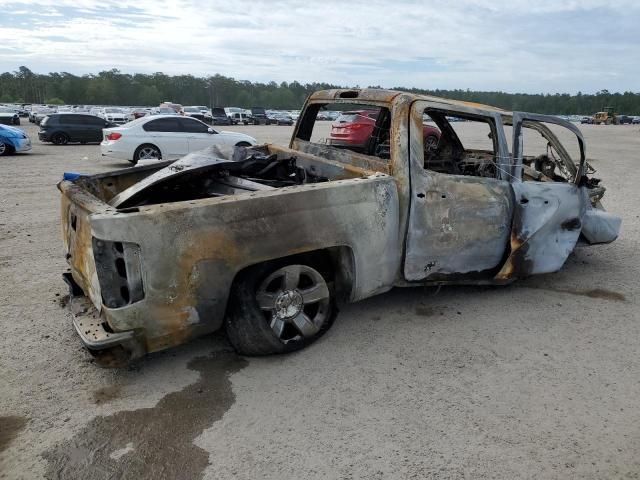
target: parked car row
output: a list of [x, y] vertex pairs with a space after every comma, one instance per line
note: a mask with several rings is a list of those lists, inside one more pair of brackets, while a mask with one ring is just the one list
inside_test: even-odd
[[[157, 107], [94, 106], [84, 105], [11, 105], [4, 107], [0, 104], [0, 109], [6, 109], [0, 117], [0, 123], [19, 125], [19, 116], [28, 117], [30, 122], [38, 125], [45, 116], [55, 113], [77, 113], [88, 114], [100, 117], [114, 124], [121, 125], [145, 116], [158, 115], [176, 115], [193, 117], [210, 125], [292, 125], [297, 119], [300, 111], [270, 110], [260, 107], [253, 107], [249, 109], [234, 107], [216, 107], [210, 108], [202, 105], [186, 106], [171, 102], [164, 102]], [[335, 120], [340, 112], [327, 112], [321, 119]]]
[[[134, 164], [141, 160], [177, 159], [193, 151], [201, 150], [211, 146], [236, 147], [257, 145], [257, 139], [242, 133], [216, 130], [202, 121], [190, 116], [170, 115], [149, 115], [118, 125], [115, 113], [105, 109], [111, 120], [87, 113], [62, 112], [46, 115], [40, 122], [38, 138], [41, 142], [50, 142], [57, 145], [65, 145], [69, 143], [100, 143], [101, 155], [130, 161]], [[31, 141], [22, 130], [12, 127], [0, 125], [0, 155], [28, 151], [31, 147]]]
[[[94, 142], [101, 142], [101, 155], [129, 161], [134, 164], [142, 160], [174, 159], [213, 145], [230, 147], [257, 145], [256, 139], [243, 133], [216, 130], [205, 123], [201, 110], [194, 107], [184, 107], [184, 115], [177, 115], [173, 106], [165, 106], [158, 109], [168, 114], [146, 114], [128, 122], [124, 120], [124, 111], [115, 107], [107, 107], [95, 111], [97, 115], [59, 108], [57, 113], [49, 113], [43, 109], [33, 114], [45, 116], [37, 121], [40, 126], [38, 137], [41, 142], [50, 142], [57, 145], [72, 143], [84, 144]], [[349, 148], [353, 150], [366, 150], [376, 123], [378, 111], [372, 110], [342, 111], [333, 122], [328, 143], [334, 146]], [[282, 112], [268, 112], [255, 108], [250, 115], [243, 112], [232, 113], [232, 119], [238, 121], [282, 125], [293, 125], [292, 116]], [[14, 140], [28, 137], [19, 130], [6, 138], [15, 139], [4, 141], [0, 149], [3, 154], [12, 151], [23, 151], [31, 146], [30, 141]], [[425, 148], [437, 147], [441, 133], [437, 128], [425, 124], [423, 128]], [[212, 123], [233, 123], [222, 109], [213, 109]], [[389, 153], [380, 151], [378, 155], [384, 156]], [[389, 143], [381, 142], [382, 148]], [[23, 137], [16, 137], [18, 131]]]
[[14, 109], [6, 107], [0, 107], [0, 124], [11, 125], [20, 125], [20, 118], [18, 113]]

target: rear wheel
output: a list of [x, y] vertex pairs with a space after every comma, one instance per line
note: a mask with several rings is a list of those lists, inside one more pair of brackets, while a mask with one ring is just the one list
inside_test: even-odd
[[232, 288], [229, 311], [226, 321], [226, 330], [230, 341], [238, 353], [246, 355], [262, 355], [291, 352], [303, 348], [316, 340], [330, 328], [337, 313], [334, 294], [332, 286], [320, 272], [308, 265], [292, 263], [284, 265], [272, 263], [248, 269], [242, 273]]
[[69, 142], [69, 138], [66, 134], [62, 133], [57, 133], [53, 135], [51, 139], [54, 144], [59, 145], [64, 145], [68, 143]]
[[134, 153], [134, 164], [141, 160], [161, 160], [162, 157], [159, 148], [154, 145], [150, 144], [144, 144], [139, 146]]

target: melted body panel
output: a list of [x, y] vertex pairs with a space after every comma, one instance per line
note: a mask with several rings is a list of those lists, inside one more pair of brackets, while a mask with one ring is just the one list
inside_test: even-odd
[[560, 269], [575, 246], [580, 234], [585, 207], [579, 187], [571, 184], [548, 182], [519, 182], [511, 185], [515, 193], [515, 212], [510, 244], [511, 248], [510, 254], [496, 278], [505, 280], [525, 277], [530, 275], [554, 272]]

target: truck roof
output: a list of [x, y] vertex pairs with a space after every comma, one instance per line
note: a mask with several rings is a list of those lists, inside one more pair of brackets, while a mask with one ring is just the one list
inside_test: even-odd
[[347, 103], [349, 99], [354, 100], [391, 103], [402, 98], [409, 100], [426, 100], [452, 106], [461, 105], [487, 110], [495, 111], [507, 114], [512, 113], [502, 109], [488, 105], [472, 102], [457, 100], [453, 100], [435, 96], [415, 94], [398, 90], [374, 89], [368, 88], [366, 89], [333, 89], [317, 91], [310, 95], [309, 101], [316, 102], [320, 101], [337, 102], [335, 101]]

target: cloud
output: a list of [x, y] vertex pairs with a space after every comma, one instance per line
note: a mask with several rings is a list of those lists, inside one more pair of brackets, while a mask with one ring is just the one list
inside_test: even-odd
[[122, 0], [0, 0], [3, 15], [0, 19], [0, 61], [4, 67], [26, 65], [37, 72], [60, 71], [88, 73], [115, 68], [128, 72], [210, 75], [215, 73], [256, 81], [319, 81], [347, 85], [415, 86], [425, 88], [461, 88], [533, 92], [590, 92], [605, 88], [611, 91], [636, 89], [640, 70], [640, 44], [637, 40], [637, 26], [640, 22], [640, 3], [630, 0], [607, 1], [601, 0], [530, 1], [518, 0], [403, 1], [389, 2], [377, 0], [272, 1]]

